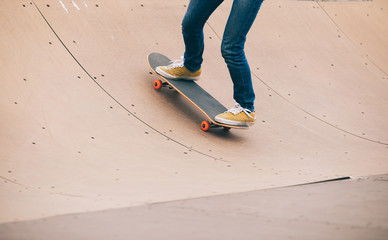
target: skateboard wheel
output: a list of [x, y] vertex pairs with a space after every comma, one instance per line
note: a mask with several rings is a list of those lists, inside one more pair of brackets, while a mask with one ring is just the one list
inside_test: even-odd
[[201, 129], [204, 131], [208, 131], [210, 128], [210, 123], [207, 121], [203, 121], [201, 124]]
[[225, 132], [226, 131], [228, 131], [232, 128], [228, 127], [224, 127]]
[[161, 80], [155, 80], [153, 85], [156, 90], [158, 90], [162, 88], [163, 84]]

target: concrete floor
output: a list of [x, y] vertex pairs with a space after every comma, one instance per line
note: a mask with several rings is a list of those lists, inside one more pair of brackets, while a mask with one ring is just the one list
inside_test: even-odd
[[301, 239], [333, 239], [344, 240], [387, 239], [388, 233], [388, 174], [361, 178], [272, 189], [192, 199], [179, 200], [170, 202], [148, 204], [143, 206], [116, 209], [86, 213], [72, 214], [25, 222], [4, 224], [0, 225], [0, 239], [12, 240], [17, 239], [166, 239]]

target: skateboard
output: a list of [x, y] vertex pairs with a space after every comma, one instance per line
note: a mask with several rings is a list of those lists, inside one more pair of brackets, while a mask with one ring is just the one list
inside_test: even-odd
[[165, 66], [171, 64], [171, 60], [165, 56], [159, 53], [152, 53], [148, 55], [148, 63], [149, 67], [153, 73], [157, 75], [160, 79], [154, 81], [153, 86], [156, 90], [160, 90], [164, 87], [168, 87], [175, 90], [179, 93], [198, 109], [201, 113], [202, 112], [206, 120], [202, 121], [201, 126], [202, 131], [207, 131], [211, 128], [223, 127], [226, 131], [232, 128], [239, 129], [248, 129], [249, 125], [232, 125], [219, 123], [214, 120], [215, 116], [228, 110], [225, 106], [224, 106], [201, 87], [193, 80], [177, 80], [163, 77], [157, 73], [155, 69], [159, 66]]

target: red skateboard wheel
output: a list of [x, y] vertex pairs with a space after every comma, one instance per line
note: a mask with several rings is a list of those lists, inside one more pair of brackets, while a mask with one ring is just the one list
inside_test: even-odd
[[163, 84], [161, 80], [155, 80], [153, 85], [156, 90], [158, 90], [162, 88]]
[[206, 132], [207, 131], [210, 129], [210, 123], [207, 121], [203, 121], [201, 124], [201, 129]]

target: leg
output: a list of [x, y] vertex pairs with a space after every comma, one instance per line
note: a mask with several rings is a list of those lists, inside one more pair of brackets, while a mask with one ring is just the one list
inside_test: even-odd
[[263, 0], [234, 0], [232, 9], [224, 32], [221, 51], [229, 70], [234, 86], [234, 99], [244, 108], [254, 111], [254, 102], [255, 96], [252, 84], [252, 80], [249, 65], [245, 56], [244, 48], [247, 34], [249, 31], [257, 15]]
[[184, 56], [185, 62], [184, 64], [187, 69], [193, 72], [199, 70], [203, 61], [202, 56], [204, 48], [204, 38], [203, 29], [206, 22], [210, 16], [214, 11], [224, 0], [191, 0], [188, 7], [187, 11], [183, 19], [182, 24], [182, 32], [184, 40], [185, 46], [185, 52]]

